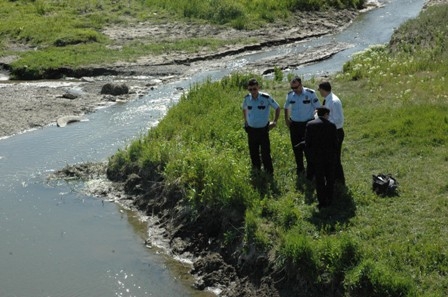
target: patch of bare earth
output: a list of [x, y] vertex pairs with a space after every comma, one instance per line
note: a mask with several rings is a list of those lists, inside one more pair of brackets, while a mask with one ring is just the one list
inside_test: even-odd
[[256, 30], [238, 30], [221, 26], [179, 22], [164, 24], [149, 22], [143, 22], [129, 26], [114, 25], [104, 29], [103, 33], [114, 41], [114, 47], [118, 48], [132, 41], [155, 42], [162, 40], [170, 41], [183, 39], [200, 38], [213, 38], [230, 42], [220, 49], [212, 51], [204, 47], [195, 53], [177, 52], [164, 54], [156, 56], [145, 56], [132, 63], [122, 62], [115, 64], [120, 66], [143, 65], [149, 66], [154, 65], [187, 63], [197, 60], [208, 60], [238, 53], [248, 50], [256, 49], [261, 50], [266, 47], [290, 43], [312, 37], [333, 33], [346, 27], [359, 13], [354, 10], [332, 10], [323, 12], [301, 12], [286, 21], [273, 23]]

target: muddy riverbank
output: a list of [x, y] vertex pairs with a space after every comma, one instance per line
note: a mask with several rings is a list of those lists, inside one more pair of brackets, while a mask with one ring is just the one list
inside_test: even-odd
[[[170, 82], [203, 70], [223, 67], [224, 62], [231, 60], [245, 53], [261, 51], [271, 47], [288, 44], [314, 37], [334, 33], [346, 27], [360, 12], [352, 10], [344, 11], [314, 12], [303, 12], [287, 22], [277, 22], [253, 31], [241, 31], [209, 25], [185, 24], [164, 24], [142, 23], [131, 27], [115, 26], [104, 29], [104, 33], [112, 39], [117, 48], [130, 40], [186, 38], [197, 37], [211, 37], [229, 39], [253, 40], [248, 44], [232, 44], [215, 51], [205, 48], [196, 53], [175, 52], [156, 56], [144, 56], [133, 62], [120, 62], [110, 65], [93, 65], [75, 70], [63, 68], [59, 70], [61, 78], [56, 80], [20, 81], [8, 80], [8, 68], [16, 56], [0, 57], [0, 137], [5, 137], [33, 129], [37, 129], [53, 124], [62, 116], [81, 116], [93, 112], [98, 107], [134, 99], [144, 95], [159, 84]], [[329, 44], [321, 48], [292, 57], [286, 56], [273, 57], [248, 64], [244, 70], [261, 74], [270, 72], [274, 67], [291, 68], [327, 58], [349, 46], [344, 44]], [[118, 96], [100, 94], [105, 83], [126, 84], [129, 88], [129, 93]]]
[[[132, 195], [125, 190], [139, 188], [138, 180], [130, 178], [123, 182], [113, 183], [106, 179], [104, 164], [85, 164], [69, 167], [61, 171], [62, 177], [88, 179], [90, 193], [138, 209], [146, 214], [158, 214], [161, 219], [155, 221], [154, 225], [160, 228], [161, 233], [150, 236], [147, 242], [148, 246], [160, 242], [161, 237], [167, 245], [168, 252], [176, 256], [187, 257], [194, 260], [192, 273], [199, 277], [195, 285], [199, 290], [209, 286], [216, 287], [223, 296], [279, 296], [278, 287], [285, 290], [289, 287], [286, 279], [282, 279], [282, 274], [272, 268], [267, 257], [253, 253], [243, 254], [238, 246], [231, 250], [224, 251], [220, 249], [219, 241], [204, 235], [204, 223], [193, 226], [187, 224], [179, 214], [184, 213], [177, 193], [170, 193], [163, 191], [163, 183], [156, 183], [152, 193], [155, 199], [149, 203], [144, 199], [145, 195]], [[146, 57], [135, 63], [122, 63], [114, 65], [91, 67], [92, 72], [103, 69], [112, 75], [107, 75], [103, 72], [98, 76], [70, 77], [51, 82], [49, 86], [43, 82], [5, 82], [2, 91], [8, 89], [7, 93], [11, 106], [22, 100], [24, 104], [9, 121], [10, 132], [4, 135], [10, 135], [29, 128], [43, 127], [48, 124], [54, 123], [56, 119], [64, 115], [78, 115], [94, 111], [97, 106], [135, 99], [161, 84], [172, 81], [205, 68], [220, 67], [220, 59], [232, 59], [237, 53], [222, 56], [218, 58], [215, 54], [206, 53], [189, 57], [180, 53], [164, 57], [167, 59]], [[263, 71], [273, 66], [294, 67], [295, 59], [302, 61], [306, 58], [278, 57], [261, 64], [254, 63], [252, 69]], [[101, 94], [102, 85], [109, 83], [127, 83], [131, 92], [126, 95], [114, 96]], [[229, 214], [228, 221], [232, 223], [238, 223], [239, 218], [238, 214]], [[71, 100], [65, 93], [79, 95]], [[212, 219], [214, 214], [210, 213], [203, 219]], [[61, 106], [59, 111], [55, 106]], [[333, 32], [334, 28], [327, 32]]]

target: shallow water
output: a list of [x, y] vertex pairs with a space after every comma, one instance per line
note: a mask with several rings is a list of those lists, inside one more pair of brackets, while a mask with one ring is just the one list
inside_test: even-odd
[[0, 140], [0, 297], [79, 296], [203, 296], [208, 294], [195, 291], [190, 287], [191, 281], [186, 274], [188, 267], [171, 260], [155, 249], [147, 249], [143, 243], [147, 233], [145, 224], [140, 222], [137, 215], [122, 209], [117, 205], [84, 195], [80, 190], [82, 183], [47, 182], [47, 174], [68, 164], [103, 161], [115, 152], [156, 124], [171, 106], [176, 103], [180, 95], [179, 88], [188, 89], [190, 85], [208, 78], [219, 79], [249, 62], [268, 55], [276, 55], [283, 52], [293, 54], [334, 40], [350, 43], [353, 47], [340, 53], [325, 61], [290, 70], [304, 77], [332, 73], [341, 69], [343, 64], [354, 53], [364, 49], [371, 44], [385, 43], [389, 40], [394, 28], [407, 19], [416, 16], [423, 5], [423, 0], [408, 1], [399, 0], [386, 3], [385, 7], [367, 13], [343, 32], [334, 36], [314, 39], [309, 42], [275, 48], [265, 52], [237, 58], [224, 68], [203, 72], [178, 82], [167, 84], [147, 93], [147, 95], [125, 104], [117, 104], [86, 116], [88, 120], [62, 128], [51, 126]]

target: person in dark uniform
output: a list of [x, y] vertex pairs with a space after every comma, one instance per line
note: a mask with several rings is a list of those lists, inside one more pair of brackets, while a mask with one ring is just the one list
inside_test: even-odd
[[305, 142], [304, 144], [306, 153], [312, 162], [315, 177], [317, 197], [319, 202], [318, 207], [321, 208], [329, 206], [332, 202], [334, 189], [335, 175], [335, 168], [337, 159], [338, 147], [338, 143], [337, 130], [335, 125], [329, 121], [330, 110], [326, 107], [319, 107], [317, 110], [317, 114], [318, 118], [307, 123], [306, 127]]
[[[244, 121], [245, 121], [244, 127], [248, 135], [248, 143], [251, 161], [253, 169], [261, 170], [261, 163], [263, 163], [263, 169], [272, 176], [274, 171], [271, 157], [270, 146], [269, 131], [276, 126], [280, 113], [280, 108], [277, 102], [267, 93], [259, 92], [260, 87], [258, 81], [253, 78], [248, 81], [248, 88], [249, 93], [244, 97], [242, 105]], [[275, 111], [274, 116], [274, 120], [270, 123], [270, 110], [271, 106]], [[260, 151], [261, 153], [261, 161], [260, 158]]]
[[[316, 108], [320, 107], [321, 105], [314, 90], [302, 86], [301, 78], [296, 77], [291, 80], [290, 85], [292, 90], [287, 94], [284, 106], [285, 116], [285, 120], [290, 132], [290, 138], [296, 163], [296, 171], [298, 175], [304, 172], [304, 160], [303, 162], [304, 155], [302, 146], [297, 146], [297, 144], [303, 141], [305, 136], [305, 130], [307, 122], [313, 119]], [[307, 160], [307, 178], [311, 180], [313, 178], [312, 167], [309, 160]]]
[[329, 121], [335, 124], [337, 129], [338, 139], [338, 148], [335, 173], [335, 181], [342, 185], [345, 185], [345, 177], [344, 173], [341, 159], [342, 149], [342, 144], [344, 140], [345, 134], [343, 127], [344, 123], [344, 117], [342, 105], [341, 100], [332, 92], [332, 88], [330, 82], [323, 82], [319, 84], [319, 92], [324, 99], [323, 102], [323, 106], [327, 107], [330, 111]]

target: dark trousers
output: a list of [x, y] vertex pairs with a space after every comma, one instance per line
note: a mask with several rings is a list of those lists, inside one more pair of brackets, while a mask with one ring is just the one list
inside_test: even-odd
[[345, 177], [341, 161], [342, 145], [345, 135], [343, 128], [339, 128], [341, 129], [337, 129], [338, 143], [336, 160], [335, 169], [335, 180], [341, 184], [345, 184]]
[[[248, 134], [248, 141], [250, 156], [253, 168], [260, 170], [261, 168], [261, 163], [262, 161], [264, 170], [268, 173], [273, 174], [273, 166], [270, 151], [270, 147], [269, 130], [268, 126], [261, 128], [257, 128], [247, 127], [246, 130]], [[260, 151], [261, 153], [261, 161], [260, 158]]]
[[335, 176], [335, 168], [336, 158], [324, 158], [326, 157], [316, 160], [314, 168], [315, 172], [316, 192], [320, 207], [328, 206], [332, 203], [334, 190]]
[[[307, 121], [305, 122], [298, 122], [292, 121], [289, 127], [291, 144], [292, 144], [295, 160], [297, 168], [297, 172], [304, 172], [304, 160], [303, 162], [304, 154], [304, 147], [296, 145], [305, 140], [305, 133]], [[307, 176], [311, 171], [311, 165], [307, 157]]]

